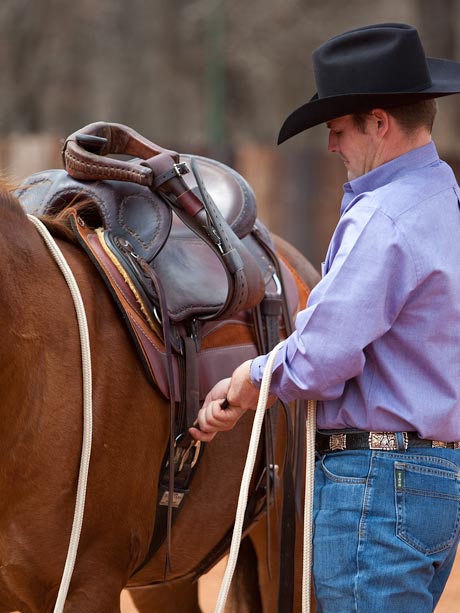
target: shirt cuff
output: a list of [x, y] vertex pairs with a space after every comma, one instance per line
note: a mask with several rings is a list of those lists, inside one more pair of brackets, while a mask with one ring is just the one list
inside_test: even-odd
[[267, 356], [259, 356], [253, 359], [250, 366], [250, 379], [252, 384], [258, 388], [260, 388], [261, 383], [265, 366], [267, 360]]

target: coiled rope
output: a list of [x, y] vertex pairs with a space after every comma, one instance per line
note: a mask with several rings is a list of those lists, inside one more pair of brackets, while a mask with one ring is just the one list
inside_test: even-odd
[[77, 283], [73, 274], [56, 242], [42, 222], [31, 214], [27, 216], [36, 227], [59, 267], [67, 283], [74, 303], [80, 336], [82, 367], [83, 397], [83, 438], [75, 508], [69, 547], [56, 603], [54, 609], [54, 613], [62, 613], [65, 603], [75, 563], [80, 537], [83, 519], [92, 440], [92, 383], [91, 358], [89, 336], [85, 309]]

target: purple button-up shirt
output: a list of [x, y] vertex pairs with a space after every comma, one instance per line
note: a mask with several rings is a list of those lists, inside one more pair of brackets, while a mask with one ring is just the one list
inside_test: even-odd
[[[307, 307], [298, 314], [294, 332], [283, 344], [276, 357], [271, 390], [284, 401], [300, 398], [320, 400], [317, 411], [318, 428], [325, 429], [354, 428], [375, 431], [417, 431], [422, 438], [448, 441], [460, 440], [460, 230], [459, 189], [452, 170], [439, 158], [434, 144], [430, 143], [397, 158], [345, 184], [340, 220], [333, 236], [323, 268], [323, 278], [311, 293]], [[260, 383], [267, 357], [261, 356], [252, 361], [251, 378], [254, 383]]]

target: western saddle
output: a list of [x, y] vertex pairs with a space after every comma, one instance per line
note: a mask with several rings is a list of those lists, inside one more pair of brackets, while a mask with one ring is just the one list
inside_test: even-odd
[[[68, 208], [70, 224], [79, 242], [97, 267], [123, 314], [146, 371], [152, 382], [171, 402], [171, 439], [159, 488], [160, 505], [148, 560], [164, 539], [188, 489], [202, 450], [188, 435], [187, 429], [195, 420], [201, 402], [215, 382], [230, 375], [241, 362], [267, 352], [284, 336], [290, 333], [292, 319], [299, 305], [299, 291], [289, 268], [278, 258], [270, 235], [257, 218], [254, 194], [244, 178], [226, 165], [204, 157], [184, 155], [158, 147], [127, 126], [97, 121], [67, 137], [63, 150], [64, 170], [50, 170], [32, 175], [15, 192], [28, 213], [54, 218]], [[267, 482], [263, 484], [265, 495], [274, 472], [272, 466], [267, 468]]]

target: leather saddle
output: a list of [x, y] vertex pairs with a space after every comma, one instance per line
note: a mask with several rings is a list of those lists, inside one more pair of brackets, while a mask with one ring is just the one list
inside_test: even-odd
[[[50, 170], [30, 175], [15, 192], [28, 213], [67, 220], [78, 240], [98, 269], [120, 308], [149, 378], [171, 402], [171, 437], [160, 484], [159, 507], [149, 558], [164, 539], [171, 532], [172, 508], [177, 512], [187, 491], [201, 452], [200, 447], [187, 436], [187, 428], [194, 422], [201, 402], [215, 382], [230, 375], [240, 363], [270, 349], [292, 329], [292, 321], [301, 300], [299, 287], [288, 267], [277, 256], [269, 233], [257, 218], [254, 194], [244, 178], [226, 165], [204, 157], [181, 155], [155, 145], [127, 126], [100, 122], [89, 125], [68, 137], [63, 148], [64, 170]], [[273, 468], [273, 462], [268, 459], [267, 472]], [[271, 498], [266, 490], [263, 498]]]
[[[146, 186], [116, 180], [86, 181], [75, 179], [63, 170], [51, 170], [33, 175], [24, 182], [17, 193], [24, 207], [31, 213], [51, 216], [55, 216], [72, 203], [85, 200], [89, 203], [87, 209], [80, 209], [80, 218], [93, 227], [102, 226], [105, 232], [105, 239], [116, 257], [122, 260], [134, 276], [146, 307], [150, 302], [159, 303], [155, 290], [144, 276], [137, 273], [138, 268], [132, 258], [142, 258], [161, 278], [167, 297], [167, 311], [170, 319], [178, 323], [189, 318], [208, 319], [224, 318], [259, 303], [263, 296], [265, 269], [260, 266], [263, 261], [260, 252], [250, 235], [256, 220], [256, 209], [254, 196], [247, 182], [235, 171], [215, 160], [194, 156], [195, 171], [200, 172], [209, 194], [219, 205], [219, 211], [233, 236], [233, 253], [223, 252], [211, 230], [204, 235], [201, 224], [194, 226], [184, 218], [184, 213], [175, 211], [158, 195]], [[244, 267], [246, 281], [236, 302], [229, 294], [232, 290], [231, 275], [239, 266]], [[183, 179], [193, 194], [198, 192], [195, 175], [189, 172]], [[183, 165], [190, 163], [190, 156], [181, 155]], [[238, 259], [242, 261], [234, 266], [230, 258]]]
[[[278, 329], [282, 284], [291, 304], [285, 316], [290, 317], [297, 307], [299, 293], [289, 270], [276, 258], [270, 235], [258, 219], [253, 190], [242, 176], [226, 165], [204, 157], [181, 155], [160, 148], [126, 126], [99, 122], [85, 127], [67, 139], [63, 153], [65, 170], [49, 170], [31, 175], [17, 188], [16, 195], [29, 213], [55, 217], [74, 206], [75, 212], [70, 219], [76, 235], [97, 266], [123, 312], [148, 374], [164, 395], [177, 401], [195, 389], [192, 413], [215, 382], [229, 375], [238, 364], [265, 349], [258, 346], [250, 329], [253, 325], [251, 310], [261, 305], [267, 296], [276, 297], [278, 309], [274, 318]], [[180, 381], [181, 354], [190, 360], [194, 353], [196, 383]], [[139, 157], [122, 162], [106, 153], [150, 156], [147, 162]], [[240, 324], [230, 329], [222, 323], [229, 320]], [[194, 172], [187, 172], [190, 164]]]

